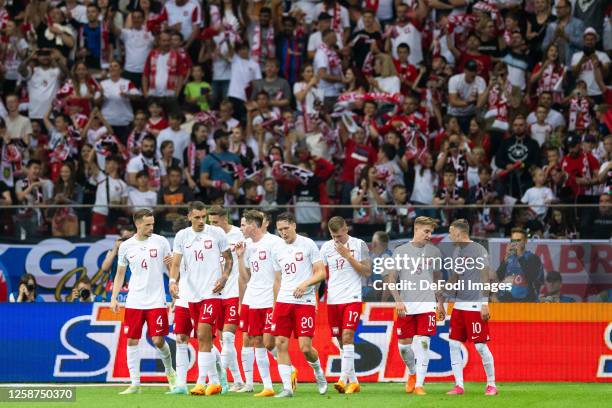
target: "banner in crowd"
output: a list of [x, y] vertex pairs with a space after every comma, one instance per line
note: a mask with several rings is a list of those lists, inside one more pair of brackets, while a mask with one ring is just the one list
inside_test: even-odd
[[[4, 365], [0, 373], [0, 382], [120, 382], [130, 379], [126, 363], [126, 339], [121, 321], [123, 312], [114, 315], [107, 304], [98, 303], [8, 304], [0, 304], [0, 324], [7, 329], [0, 334], [0, 358]], [[543, 381], [612, 382], [612, 303], [583, 303], [579, 304], [491, 304], [490, 345], [494, 357], [498, 381]], [[356, 332], [356, 354], [355, 369], [361, 382], [397, 382], [406, 380], [407, 372], [398, 351], [396, 334], [393, 326], [394, 312], [392, 305], [368, 303], [364, 305], [360, 323]], [[314, 341], [329, 381], [336, 381], [340, 373], [340, 354], [327, 322], [327, 306], [319, 304]], [[436, 335], [431, 338], [429, 381], [451, 381], [451, 371], [448, 341], [449, 319], [438, 323]], [[165, 382], [164, 370], [153, 345], [144, 336], [140, 343], [142, 360], [141, 371], [144, 381]], [[480, 358], [473, 345], [469, 344], [463, 348], [465, 381], [485, 381]], [[292, 340], [290, 350], [293, 363], [298, 369], [300, 382], [314, 381], [312, 371], [297, 348], [297, 341]], [[190, 347], [189, 382], [197, 379], [196, 344], [195, 338]], [[174, 354], [175, 342], [172, 333], [166, 338]], [[275, 364], [271, 364], [273, 380], [280, 381]], [[235, 337], [240, 348], [242, 335]]]
[[[99, 269], [107, 252], [114, 245], [115, 237], [110, 236], [94, 242], [82, 242], [56, 238], [46, 239], [39, 242], [20, 244], [0, 244], [0, 302], [6, 301], [10, 292], [17, 291], [20, 277], [27, 272], [33, 274], [37, 280], [38, 292], [47, 301], [63, 298], [67, 295], [81, 273], [85, 273], [92, 279], [94, 288], [105, 285], [104, 276]], [[560, 271], [564, 280], [564, 293], [572, 294], [578, 300], [586, 300], [587, 284], [592, 292], [602, 289], [610, 288], [612, 284], [612, 244], [608, 241], [532, 240], [528, 245], [528, 249], [537, 254], [541, 258], [546, 272], [553, 271]], [[507, 239], [489, 239], [488, 245], [492, 267], [495, 271], [503, 260], [508, 241]], [[448, 240], [447, 235], [436, 235], [433, 239], [434, 243]], [[394, 240], [390, 242], [391, 249], [407, 240]], [[321, 240], [318, 245], [323, 245]]]
[[[530, 240], [527, 245], [527, 250], [535, 254], [540, 258], [545, 273], [554, 271], [559, 272], [563, 278], [562, 294], [567, 295], [577, 301], [587, 301], [597, 296], [600, 292], [612, 289], [612, 242], [605, 240]], [[498, 239], [494, 238], [488, 240], [488, 244], [491, 266], [495, 271], [503, 263], [509, 243], [508, 239]]]

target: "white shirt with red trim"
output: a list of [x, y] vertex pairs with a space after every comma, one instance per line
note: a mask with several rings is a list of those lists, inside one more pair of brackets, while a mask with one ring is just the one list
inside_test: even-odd
[[289, 244], [283, 241], [282, 245], [278, 245], [273, 249], [272, 254], [273, 265], [275, 272], [281, 271], [281, 283], [277, 299], [277, 302], [297, 304], [316, 305], [316, 301], [315, 286], [310, 286], [301, 298], [295, 298], [293, 294], [297, 287], [312, 276], [314, 264], [322, 261], [321, 255], [317, 246], [314, 241], [298, 234], [293, 243]]
[[[238, 279], [239, 277], [238, 260], [235, 249], [236, 243], [246, 240], [239, 227], [231, 226], [230, 231], [226, 235], [233, 261], [230, 275], [222, 292], [222, 299], [230, 299], [239, 297], [239, 292]], [[221, 267], [224, 268], [225, 258], [221, 257]]]
[[272, 307], [274, 303], [273, 286], [275, 277], [272, 256], [272, 250], [276, 247], [283, 246], [284, 242], [280, 237], [267, 233], [257, 242], [250, 240], [246, 240], [247, 246], [244, 258], [245, 267], [250, 271], [250, 278], [243, 299], [242, 303], [249, 306], [252, 309], [260, 309]]
[[132, 29], [122, 29], [121, 32], [120, 37], [125, 47], [125, 62], [124, 67], [125, 71], [136, 73], [143, 73], [146, 60], [154, 44], [154, 37], [152, 33], [148, 31], [144, 27], [140, 30]]
[[143, 241], [137, 240], [135, 236], [127, 240], [120, 245], [118, 255], [118, 266], [130, 266], [131, 276], [129, 283], [129, 290], [125, 306], [134, 309], [152, 309], [165, 307], [166, 298], [163, 278], [166, 268], [163, 262], [163, 258], [170, 254], [170, 244], [166, 238], [153, 233], [149, 238]]
[[191, 36], [194, 30], [194, 26], [198, 27], [202, 25], [200, 5], [196, 1], [190, 0], [185, 4], [181, 6], [177, 5], [175, 0], [169, 0], [164, 6], [160, 16], [160, 21], [167, 21], [168, 26], [172, 26], [180, 22], [181, 26], [180, 31], [185, 41]]
[[102, 107], [102, 113], [110, 125], [115, 126], [126, 126], [130, 125], [134, 117], [132, 106], [129, 99], [126, 95], [139, 95], [140, 92], [131, 81], [121, 78], [116, 82], [109, 78], [101, 82], [100, 85], [103, 91], [104, 99]]
[[[329, 275], [327, 287], [327, 304], [345, 304], [355, 302], [361, 302], [362, 298], [362, 292], [361, 277], [348, 260], [339, 254], [335, 247], [335, 243], [332, 239], [323, 244], [320, 251], [323, 262], [328, 267]], [[369, 253], [367, 245], [363, 240], [350, 236], [345, 246], [350, 250], [352, 256], [359, 262], [369, 258]]]
[[195, 232], [192, 227], [185, 228], [177, 233], [174, 242], [173, 252], [176, 254], [181, 254], [186, 265], [186, 274], [179, 279], [187, 279], [187, 284], [190, 289], [189, 302], [198, 302], [204, 299], [221, 298], [221, 294], [212, 292], [216, 282], [222, 277], [221, 264], [219, 260], [223, 252], [229, 249], [225, 232], [220, 228], [206, 224], [202, 232]]

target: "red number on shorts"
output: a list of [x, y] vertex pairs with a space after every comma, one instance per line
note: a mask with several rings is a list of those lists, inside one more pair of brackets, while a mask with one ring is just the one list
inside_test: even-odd
[[339, 270], [343, 268], [345, 261], [345, 259], [343, 258], [340, 258], [336, 259], [336, 270]]
[[204, 305], [203, 312], [203, 314], [211, 316], [213, 315], [213, 305], [211, 304], [207, 304], [209, 305]]
[[359, 317], [359, 313], [357, 312], [349, 311], [349, 315], [348, 320], [353, 323], [357, 322], [357, 321]]
[[436, 320], [435, 316], [431, 315], [429, 317], [429, 327], [432, 328], [436, 325]]
[[472, 332], [476, 334], [482, 333], [481, 332], [481, 324], [478, 322], [472, 322]]
[[161, 326], [159, 327], [163, 326], [163, 324], [162, 317], [160, 316], [159, 315], [156, 321], [157, 325]]
[[236, 316], [236, 308], [235, 306], [231, 306], [229, 309], [229, 313], [230, 317], [232, 317]]
[[259, 269], [258, 261], [252, 261], [251, 264], [251, 270], [258, 273]]
[[196, 261], [202, 261], [204, 260], [203, 251], [201, 250], [194, 250], [194, 256]]
[[312, 317], [302, 317], [301, 321], [301, 325], [302, 329], [310, 329], [314, 327], [314, 318]]
[[287, 263], [289, 264], [285, 264], [284, 272], [287, 274], [294, 273], [296, 273], [296, 267], [295, 263]]
[[145, 259], [143, 259], [141, 265], [142, 268], [144, 269], [148, 269], [148, 267], [147, 263]]

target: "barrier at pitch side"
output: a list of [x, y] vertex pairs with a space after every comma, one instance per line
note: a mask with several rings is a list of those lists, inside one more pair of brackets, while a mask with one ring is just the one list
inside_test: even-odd
[[[44, 304], [6, 304], [0, 304], [0, 324], [5, 328], [0, 335], [0, 382], [116, 382], [129, 380], [125, 356], [126, 338], [121, 324], [122, 314], [113, 314], [107, 304], [48, 303]], [[497, 381], [541, 381], [612, 382], [612, 303], [576, 303], [572, 304], [491, 304], [490, 347], [495, 359]], [[389, 382], [406, 380], [407, 372], [398, 352], [396, 335], [393, 328], [394, 309], [391, 305], [366, 303], [356, 335], [356, 372], [361, 382]], [[339, 349], [330, 337], [326, 304], [319, 304], [314, 344], [319, 352], [322, 364], [330, 381], [335, 381], [340, 373]], [[447, 321], [438, 323], [436, 335], [432, 338], [429, 381], [451, 381]], [[165, 381], [163, 366], [151, 344], [145, 338], [141, 343], [141, 371], [144, 381]], [[463, 349], [465, 381], [485, 381], [479, 356], [471, 344]], [[292, 363], [299, 369], [300, 381], [314, 381], [312, 371], [297, 348], [297, 341], [291, 341]], [[194, 382], [197, 376], [196, 345], [194, 341], [190, 348], [189, 381]], [[274, 362], [271, 366], [273, 381], [280, 381]], [[167, 339], [173, 352], [175, 345], [172, 333]], [[237, 335], [237, 346], [241, 345], [241, 335]]]

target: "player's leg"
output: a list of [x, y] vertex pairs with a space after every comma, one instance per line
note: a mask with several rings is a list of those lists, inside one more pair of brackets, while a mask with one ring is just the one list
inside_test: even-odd
[[461, 343], [466, 341], [467, 337], [465, 317], [461, 310], [453, 309], [450, 320], [449, 339], [449, 343], [451, 363], [452, 372], [455, 379], [455, 387], [446, 394], [451, 395], [460, 395], [464, 394], [463, 369], [463, 361], [461, 351]]
[[[219, 393], [221, 389], [218, 373], [216, 367], [216, 358], [213, 349], [212, 332], [213, 328], [210, 323], [204, 323], [200, 322], [197, 329], [198, 337], [198, 358], [199, 370], [198, 385], [206, 385], [206, 378], [208, 377], [210, 385], [206, 386], [205, 394], [209, 396], [209, 393]], [[214, 392], [219, 388], [218, 392]]]
[[322, 395], [326, 393], [328, 385], [325, 375], [322, 369], [317, 350], [312, 345], [312, 338], [315, 332], [315, 320], [316, 310], [315, 306], [305, 305], [294, 305], [294, 332], [298, 335], [299, 346], [301, 351], [314, 372], [319, 392]]
[[355, 372], [354, 361], [355, 351], [354, 338], [356, 329], [359, 323], [362, 307], [361, 302], [344, 305], [342, 312], [342, 347], [343, 351], [342, 358], [343, 372], [347, 373], [350, 383], [345, 392], [349, 394], [360, 392], [360, 386]]
[[480, 311], [463, 311], [463, 313], [466, 317], [466, 329], [468, 340], [474, 342], [476, 350], [480, 354], [487, 380], [485, 395], [490, 396], [497, 395], [498, 391], [496, 386], [495, 379], [494, 358], [487, 344], [490, 339], [489, 334], [488, 321], [483, 321]]
[[289, 338], [293, 331], [293, 305], [277, 302], [274, 308], [271, 327], [272, 334], [275, 338], [275, 342], [278, 353], [277, 359], [279, 372], [283, 386], [283, 390], [275, 396], [279, 398], [288, 397], [292, 397], [294, 390], [291, 377], [292, 373], [292, 369], [289, 351]]
[[340, 353], [341, 365], [341, 373], [339, 379], [334, 385], [334, 389], [342, 394], [346, 392], [346, 386], [348, 382], [348, 375], [349, 377], [348, 368], [344, 356], [342, 336], [342, 321], [341, 317], [342, 315], [341, 311], [342, 305], [335, 304], [333, 305], [328, 304], [327, 306], [328, 324], [330, 328], [332, 337], [336, 338]]
[[176, 385], [177, 376], [172, 364], [172, 358], [170, 349], [168, 345], [165, 341], [165, 336], [169, 335], [168, 311], [167, 308], [159, 308], [157, 309], [145, 310], [145, 316], [148, 328], [147, 331], [149, 336], [156, 347], [158, 356], [162, 360], [170, 389], [172, 391]]
[[243, 342], [241, 352], [241, 361], [245, 379], [245, 385], [236, 392], [253, 392], [253, 370], [255, 357], [252, 343], [248, 334], [249, 326], [249, 322], [248, 318], [250, 313], [248, 305], [242, 304], [240, 311], [240, 329], [242, 330]]
[[127, 331], [127, 339], [128, 337], [126, 352], [127, 364], [130, 376], [131, 385], [125, 390], [120, 393], [121, 395], [132, 394], [141, 392], [140, 385], [140, 366], [139, 343], [142, 333], [142, 328], [145, 321], [144, 310], [125, 308], [124, 325]]
[[257, 397], [266, 397], [273, 396], [274, 392], [270, 372], [270, 365], [268, 353], [268, 349], [264, 346], [263, 333], [262, 335], [254, 336], [253, 339], [253, 343], [255, 350], [255, 356], [257, 365], [263, 384], [263, 390], [259, 393], [254, 395]]
[[495, 378], [494, 358], [486, 342], [479, 343], [475, 343], [475, 347], [481, 357], [487, 380], [487, 386], [485, 391], [485, 395], [497, 395], [498, 391], [496, 387]]
[[429, 353], [431, 336], [435, 334], [436, 324], [436, 319], [435, 312], [428, 313], [423, 313], [416, 315], [416, 320], [417, 330], [416, 334], [413, 338], [413, 348], [417, 364], [416, 367], [416, 380], [414, 392], [418, 395], [425, 395], [424, 387], [425, 376], [426, 378], [430, 358]]
[[176, 345], [175, 356], [177, 379], [177, 386], [169, 393], [176, 394], [187, 394], [187, 373], [189, 365], [189, 337], [193, 331], [193, 327], [188, 308], [177, 306], [175, 306], [174, 313], [174, 332], [176, 336]]
[[395, 325], [396, 332], [398, 337], [398, 348], [400, 355], [405, 363], [409, 373], [408, 379], [405, 386], [405, 391], [411, 394], [414, 390], [416, 382], [416, 361], [412, 343], [416, 330], [416, 322], [413, 314], [401, 317], [398, 316]]
[[221, 337], [222, 348], [221, 353], [221, 359], [223, 370], [229, 369], [232, 375], [234, 384], [233, 383], [231, 390], [241, 389], [244, 384], [238, 364], [237, 352], [235, 344], [235, 334], [240, 321], [238, 309], [239, 305], [239, 298], [227, 299], [223, 300], [223, 327]]

